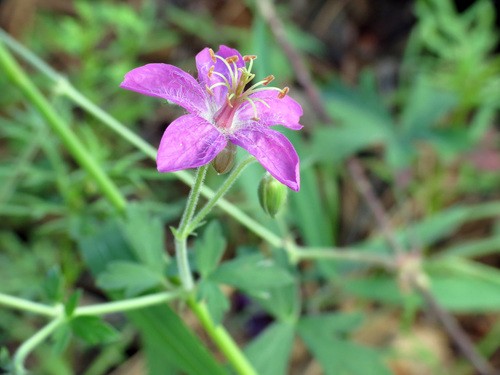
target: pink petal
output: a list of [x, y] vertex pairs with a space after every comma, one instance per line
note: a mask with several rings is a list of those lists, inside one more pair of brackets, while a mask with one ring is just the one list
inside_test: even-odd
[[157, 155], [157, 167], [159, 172], [169, 172], [198, 167], [206, 164], [213, 160], [218, 153], [226, 146], [227, 140], [223, 134], [218, 131], [215, 127], [204, 119], [195, 115], [189, 114], [180, 117], [171, 123], [167, 128], [163, 134]]
[[239, 146], [245, 149], [256, 158], [273, 177], [293, 190], [298, 191], [300, 187], [299, 158], [293, 146], [290, 142], [283, 134], [264, 126], [257, 126], [259, 125], [239, 129], [233, 134], [229, 136], [230, 141]]
[[[278, 98], [278, 90], [268, 89], [250, 95], [249, 98], [253, 100], [257, 109], [258, 122], [262, 125], [269, 126], [281, 125], [294, 130], [300, 130], [303, 126], [298, 122], [303, 113], [301, 105], [289, 96], [287, 94], [283, 99]], [[240, 121], [245, 122], [255, 117], [255, 112], [250, 103], [245, 103], [239, 111], [237, 116]], [[265, 101], [268, 106], [257, 100], [255, 99], [261, 99]]]
[[[197, 54], [196, 58], [196, 62], [198, 73], [198, 79], [202, 85], [210, 87], [216, 83], [225, 81], [220, 76], [213, 74], [208, 78], [208, 73], [211, 67], [215, 65], [214, 72], [217, 72], [223, 75], [230, 84], [234, 81], [226, 65], [220, 59], [216, 59], [216, 62], [213, 61], [209, 52], [209, 48], [206, 48]], [[236, 63], [237, 68], [241, 68], [245, 66], [245, 63], [240, 53], [236, 50], [223, 45], [222, 44], [216, 54], [224, 58], [235, 56], [239, 57]], [[215, 100], [220, 106], [224, 103], [227, 92], [227, 87], [223, 86], [218, 86], [213, 89]], [[242, 73], [237, 70], [237, 78], [239, 79]], [[234, 64], [229, 64], [231, 68], [234, 73]]]
[[204, 90], [196, 80], [190, 75], [179, 68], [166, 64], [155, 63], [136, 68], [126, 74], [123, 81], [119, 86], [125, 89], [135, 91], [145, 95], [163, 98], [181, 106], [191, 113], [200, 114], [207, 112], [207, 96]]

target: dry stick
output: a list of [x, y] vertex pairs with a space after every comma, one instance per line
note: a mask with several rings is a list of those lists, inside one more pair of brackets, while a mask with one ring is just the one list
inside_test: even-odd
[[[308, 70], [301, 56], [288, 41], [283, 24], [278, 17], [272, 0], [257, 0], [257, 6], [259, 11], [290, 62], [300, 84], [305, 90], [308, 100], [320, 120], [328, 123], [332, 122], [325, 108], [318, 91], [313, 83]], [[481, 356], [454, 317], [441, 307], [438, 302], [429, 290], [418, 283], [414, 276], [415, 288], [426, 302], [428, 309], [441, 323], [450, 337], [460, 349], [464, 355], [481, 375], [493, 375], [497, 373], [488, 362]], [[404, 253], [395, 236], [388, 217], [382, 205], [376, 196], [370, 183], [364, 172], [359, 159], [353, 158], [348, 163], [348, 168], [360, 192], [373, 214], [386, 240], [398, 257]]]

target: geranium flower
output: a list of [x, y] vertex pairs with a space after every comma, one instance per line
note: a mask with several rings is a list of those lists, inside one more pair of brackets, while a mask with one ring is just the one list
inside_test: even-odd
[[281, 125], [294, 130], [302, 129], [299, 119], [303, 112], [301, 106], [287, 95], [288, 88], [281, 89], [267, 86], [275, 78], [271, 75], [254, 84], [249, 84], [255, 76], [251, 71], [256, 56], [242, 56], [237, 50], [221, 45], [217, 53], [208, 48], [203, 49], [196, 57], [198, 81], [184, 71], [172, 65], [158, 63], [145, 65], [128, 72], [120, 86], [125, 89], [135, 91], [145, 95], [163, 98], [184, 108], [188, 113], [173, 121], [166, 129], [161, 140], [157, 155], [157, 167], [160, 172], [170, 172], [202, 166], [210, 162], [227, 146], [237, 145], [245, 149], [258, 160], [267, 171], [280, 182], [296, 191], [300, 189], [299, 159], [294, 147], [283, 134], [270, 128], [275, 125]]

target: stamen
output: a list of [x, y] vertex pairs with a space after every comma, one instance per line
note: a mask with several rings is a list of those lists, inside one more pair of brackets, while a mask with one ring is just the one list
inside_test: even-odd
[[226, 86], [227, 88], [227, 83], [225, 82], [219, 82], [217, 83], [216, 83], [210, 86], [209, 88], [212, 90], [216, 87], [222, 86]]
[[265, 78], [264, 79], [262, 84], [265, 86], [266, 86], [276, 78], [272, 75], [270, 75]]
[[210, 47], [209, 49], [209, 53], [211, 58], [214, 63], [217, 61], [216, 58], [216, 56], [214, 52]]
[[216, 75], [223, 79], [223, 80], [229, 89], [230, 85], [228, 81], [224, 75], [218, 72], [213, 71], [212, 74], [215, 75]]
[[[238, 79], [237, 78], [237, 71], [233, 72], [233, 71], [227, 60], [218, 55], [215, 55], [215, 57], [222, 61], [224, 63], [228, 70], [231, 78], [231, 83], [230, 87], [234, 89], [236, 88]], [[232, 57], [236, 57], [237, 59], [237, 55]]]
[[254, 100], [250, 99], [252, 98], [247, 98], [247, 100], [250, 104], [252, 107], [254, 114], [253, 120], [258, 121], [259, 119], [256, 104], [255, 106]]
[[289, 88], [288, 87], [284, 87], [280, 92], [278, 95], [279, 100], [280, 99], [283, 99], [287, 94], [289, 92]]
[[211, 78], [214, 72], [215, 66], [213, 66], [215, 65], [211, 66], [207, 74], [209, 78]]
[[229, 63], [234, 63], [238, 61], [239, 59], [240, 58], [236, 55], [228, 57], [227, 56], [226, 61]]
[[251, 100], [260, 102], [261, 103], [267, 107], [268, 108], [270, 108], [270, 106], [264, 99], [260, 98], [254, 98], [256, 99], [251, 99]]
[[209, 94], [210, 95], [214, 95], [213, 91], [212, 91], [211, 87], [210, 87], [207, 85], [205, 85], [206, 90]]
[[243, 59], [245, 62], [249, 62], [249, 61], [257, 59], [257, 56], [255, 55], [245, 55], [244, 57], [243, 55]]

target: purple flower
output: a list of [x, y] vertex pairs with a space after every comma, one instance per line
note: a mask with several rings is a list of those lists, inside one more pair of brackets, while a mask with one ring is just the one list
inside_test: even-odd
[[237, 50], [221, 45], [217, 54], [208, 48], [203, 49], [196, 57], [198, 81], [184, 71], [174, 66], [166, 64], [148, 64], [128, 72], [120, 86], [149, 96], [160, 97], [183, 107], [188, 113], [173, 121], [167, 128], [162, 137], [157, 156], [157, 167], [160, 172], [169, 172], [202, 166], [212, 161], [230, 142], [245, 149], [257, 159], [270, 174], [282, 183], [296, 191], [300, 189], [299, 159], [294, 147], [284, 135], [270, 128], [270, 126], [281, 125], [294, 130], [302, 129], [299, 120], [303, 112], [301, 106], [287, 95], [288, 88], [281, 89], [267, 86], [275, 77], [270, 76], [254, 84], [250, 84], [255, 75], [251, 72], [255, 56], [242, 56]]

